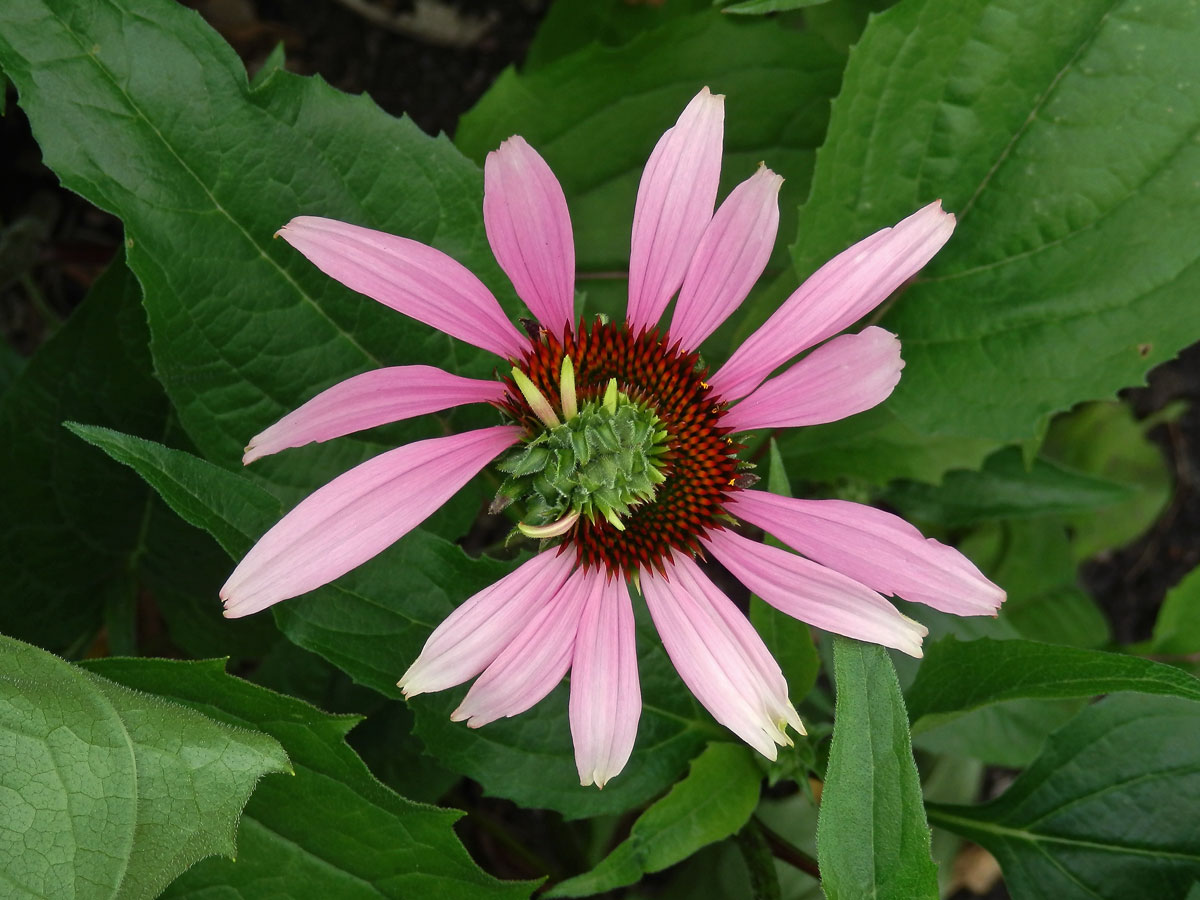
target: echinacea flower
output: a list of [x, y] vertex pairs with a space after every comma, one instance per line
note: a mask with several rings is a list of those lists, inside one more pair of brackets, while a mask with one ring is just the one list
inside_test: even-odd
[[[950, 237], [955, 220], [935, 202], [844, 251], [819, 269], [711, 376], [696, 349], [740, 304], [765, 267], [777, 233], [779, 176], [762, 166], [715, 209], [723, 133], [723, 98], [703, 89], [659, 141], [642, 175], [634, 213], [626, 321], [575, 320], [573, 236], [564, 193], [544, 160], [519, 136], [506, 140], [485, 162], [484, 222], [494, 255], [541, 326], [528, 338], [512, 324], [482, 282], [444, 253], [410, 240], [331, 220], [302, 215], [279, 234], [324, 272], [363, 294], [502, 359], [498, 381], [469, 380], [425, 365], [388, 368], [353, 377], [320, 394], [251, 440], [244, 460], [461, 404], [488, 403], [499, 409], [505, 424], [411, 444], [382, 454], [336, 478], [292, 509], [246, 556], [221, 591], [229, 617], [246, 615], [325, 584], [364, 562], [414, 528], [495, 458], [505, 478], [492, 508], [519, 511], [519, 531], [544, 543], [540, 552], [501, 580], [467, 600], [437, 628], [399, 682], [407, 697], [476, 680], [451, 717], [474, 727], [530, 709], [570, 671], [570, 722], [581, 783], [601, 786], [622, 769], [632, 752], [641, 708], [630, 584], [637, 586], [681, 679], [716, 719], [770, 759], [801, 725], [780, 669], [745, 616], [696, 563], [709, 553], [765, 602], [816, 627], [920, 656], [925, 627], [900, 613], [884, 596], [895, 595], [959, 615], [994, 614], [1005, 595], [963, 556], [885, 511], [845, 501], [792, 499], [755, 490], [738, 457], [741, 433], [831, 422], [875, 406], [890, 395], [903, 368], [897, 337], [877, 327], [833, 337], [873, 309], [925, 265]], [[797, 553], [751, 540], [732, 527], [739, 520], [773, 535]], [[669, 325], [659, 321], [678, 294]]]

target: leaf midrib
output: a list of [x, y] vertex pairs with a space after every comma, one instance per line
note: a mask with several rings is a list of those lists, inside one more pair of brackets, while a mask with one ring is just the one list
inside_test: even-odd
[[968, 817], [955, 815], [931, 804], [926, 811], [931, 824], [940, 824], [957, 833], [979, 832], [1032, 845], [1051, 844], [1120, 855], [1129, 855], [1160, 859], [1169, 859], [1192, 863], [1200, 863], [1200, 853], [1191, 854], [1165, 850], [1149, 849], [1117, 844], [1111, 844], [1028, 831]]
[[72, 29], [56, 10], [47, 8], [62, 29], [75, 43], [81, 56], [90, 60], [103, 77], [123, 99], [128, 107], [150, 130], [165, 149], [201, 190], [210, 201], [214, 210], [226, 219], [257, 253], [283, 280], [331, 326], [334, 331], [375, 366], [383, 366], [382, 362], [363, 346], [348, 332], [337, 323], [295, 280], [282, 266], [269, 256], [248, 230], [220, 202], [209, 187], [188, 164], [163, 134], [96, 55], [86, 50], [77, 32]]

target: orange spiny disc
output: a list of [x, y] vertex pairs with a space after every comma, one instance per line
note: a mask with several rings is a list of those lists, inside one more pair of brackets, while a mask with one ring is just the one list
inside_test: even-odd
[[[659, 486], [653, 499], [635, 508], [623, 521], [624, 532], [602, 519], [581, 519], [564, 540], [573, 545], [583, 566], [605, 566], [612, 575], [625, 575], [647, 565], [659, 570], [673, 548], [696, 554], [700, 549], [699, 539], [718, 525], [739, 467], [736, 452], [742, 448], [728, 437], [729, 429], [720, 426], [726, 404], [713, 397], [696, 354], [665, 343], [656, 330], [631, 335], [625, 326], [597, 321], [590, 326], [582, 323], [575, 334], [568, 333], [562, 341], [544, 331], [519, 366], [556, 409], [561, 409], [559, 383], [562, 360], [568, 354], [574, 366], [579, 403], [601, 397], [609, 381], [615, 377], [621, 392], [653, 409], [668, 433], [663, 469], [666, 481]], [[500, 407], [534, 435], [544, 428], [510, 379], [505, 379], [510, 391]]]

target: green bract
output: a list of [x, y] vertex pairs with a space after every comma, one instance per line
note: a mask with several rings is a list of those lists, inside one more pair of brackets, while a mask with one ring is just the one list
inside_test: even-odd
[[610, 382], [604, 398], [585, 403], [574, 416], [536, 435], [503, 459], [497, 467], [508, 475], [497, 495], [498, 506], [520, 499], [526, 504], [522, 523], [533, 536], [555, 536], [535, 531], [571, 516], [602, 517], [622, 530], [621, 517], [628, 516], [634, 506], [653, 498], [657, 485], [666, 480], [661, 470], [667, 435], [654, 411], [617, 390], [615, 379]]

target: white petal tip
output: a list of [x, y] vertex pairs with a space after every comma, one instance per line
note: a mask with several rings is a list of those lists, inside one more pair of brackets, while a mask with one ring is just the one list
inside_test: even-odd
[[602, 790], [611, 778], [618, 773], [606, 773], [600, 770], [593, 770], [592, 772], [580, 775], [580, 784], [584, 787], [595, 786], [597, 790]]
[[527, 141], [520, 135], [510, 135], [509, 137], [501, 141], [496, 150], [490, 151], [487, 155], [491, 157], [504, 151], [522, 147], [528, 145]]

